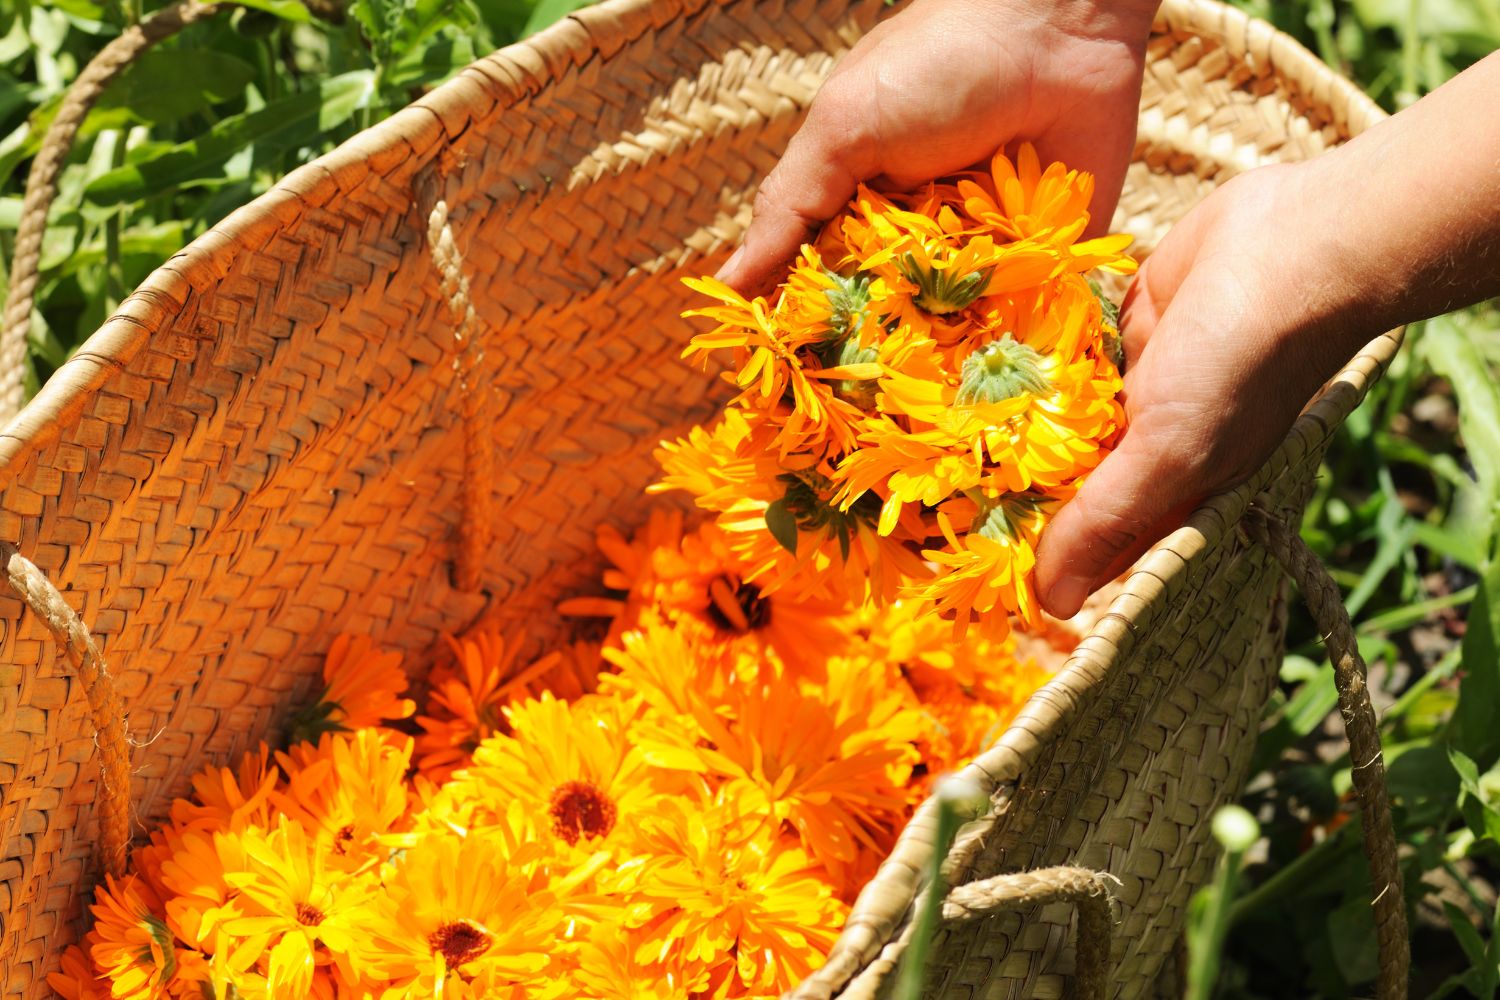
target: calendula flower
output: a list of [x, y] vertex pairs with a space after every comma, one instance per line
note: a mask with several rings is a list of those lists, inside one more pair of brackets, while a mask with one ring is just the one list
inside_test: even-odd
[[707, 972], [695, 963], [695, 977], [689, 977], [679, 956], [670, 955], [659, 962], [644, 960], [639, 956], [652, 951], [643, 933], [619, 927], [602, 928], [580, 944], [578, 966], [573, 975], [576, 996], [584, 1000], [675, 1000], [703, 993], [710, 983]]
[[503, 817], [495, 825], [461, 834], [437, 831], [420, 837], [386, 868], [379, 925], [381, 974], [392, 982], [385, 995], [445, 997], [451, 982], [489, 973], [497, 982], [529, 987], [536, 996], [562, 971], [561, 952], [568, 946], [566, 925], [570, 918], [551, 887], [544, 862], [549, 852], [538, 841], [527, 842], [519, 816]]
[[281, 815], [297, 822], [312, 836], [332, 867], [355, 871], [362, 868], [374, 857], [384, 857], [379, 838], [402, 826], [409, 807], [405, 776], [411, 765], [412, 739], [374, 729], [363, 729], [353, 733], [325, 733], [316, 745], [300, 743], [276, 758], [287, 777], [284, 789], [271, 793]]
[[1035, 563], [1035, 547], [1046, 520], [1047, 498], [1020, 494], [985, 502], [972, 513], [969, 526], [961, 538], [955, 531], [947, 513], [939, 511], [937, 518], [948, 548], [923, 552], [943, 569], [940, 574], [916, 592], [940, 615], [955, 622], [955, 634], [961, 636], [975, 623], [986, 635], [1002, 639], [1010, 631], [1009, 614], [1015, 614], [1025, 623], [1033, 622], [1038, 613], [1030, 575]]
[[218, 951], [223, 923], [244, 915], [238, 903], [239, 892], [225, 880], [225, 871], [239, 871], [245, 868], [244, 850], [238, 833], [190, 829], [182, 831], [158, 831], [153, 838], [160, 838], [168, 849], [161, 865], [161, 882], [165, 891], [164, 909], [169, 927], [185, 941], [202, 950], [212, 953]]
[[300, 825], [283, 817], [271, 831], [249, 830], [242, 835], [244, 869], [224, 873], [225, 882], [239, 891], [244, 915], [225, 921], [224, 930], [237, 937], [264, 939], [267, 949], [267, 985], [274, 995], [307, 996], [312, 988], [316, 968], [332, 963], [346, 983], [359, 983], [379, 959], [371, 953], [373, 879], [366, 875], [342, 871], [327, 864], [324, 853]]
[[240, 830], [251, 826], [266, 827], [273, 813], [271, 794], [281, 777], [279, 770], [270, 761], [270, 749], [263, 741], [258, 747], [245, 753], [236, 769], [209, 767], [192, 777], [193, 799], [175, 799], [171, 808], [172, 823], [181, 828], [198, 827], [209, 830], [228, 829]]
[[709, 976], [713, 995], [733, 995], [738, 992], [779, 993], [802, 979], [829, 950], [847, 912], [824, 880], [818, 866], [798, 845], [785, 842], [776, 822], [767, 818], [764, 801], [753, 787], [742, 783], [722, 788], [716, 796], [702, 803], [685, 797], [668, 797], [642, 822], [641, 852], [615, 874], [620, 891], [631, 903], [626, 925], [638, 932], [642, 941], [634, 956], [639, 963], [662, 963], [676, 959], [689, 971]]
[[1123, 274], [1134, 273], [1136, 263], [1124, 254], [1132, 239], [1126, 234], [1103, 237], [1082, 243], [1076, 243], [1091, 219], [1087, 209], [1094, 190], [1094, 178], [1086, 172], [1071, 170], [1056, 161], [1043, 170], [1035, 149], [1030, 143], [1022, 143], [1014, 163], [1001, 152], [992, 159], [990, 175], [976, 175], [959, 179], [957, 185], [964, 213], [974, 222], [1014, 240], [1034, 240], [1065, 247], [1069, 255], [1067, 270], [1077, 272], [1099, 267]]
[[469, 830], [492, 824], [512, 802], [519, 802], [533, 831], [557, 853], [574, 849], [585, 854], [621, 848], [640, 818], [651, 811], [662, 796], [682, 784], [652, 769], [630, 736], [634, 708], [618, 700], [591, 696], [569, 704], [544, 693], [540, 698], [513, 704], [505, 710], [511, 734], [492, 736], [477, 748], [472, 764], [444, 789], [448, 812], [436, 810], [449, 823]]
[[47, 985], [63, 1000], [108, 1000], [111, 996], [111, 982], [98, 976], [90, 959], [79, 945], [67, 946], [61, 957], [59, 971], [47, 974]]
[[722, 305], [686, 311], [683, 316], [701, 316], [719, 321], [718, 328], [694, 338], [683, 356], [702, 359], [716, 349], [731, 348], [737, 369], [734, 380], [741, 390], [738, 402], [765, 415], [774, 432], [776, 446], [783, 462], [795, 454], [810, 456], [802, 461], [815, 461], [828, 451], [839, 452], [854, 444], [852, 425], [860, 417], [860, 408], [835, 392], [835, 383], [874, 378], [879, 371], [871, 364], [817, 350], [827, 346], [820, 333], [789, 329], [770, 313], [764, 299], [748, 300], [716, 279], [684, 279], [693, 289], [720, 301]]
[[752, 784], [764, 794], [774, 815], [792, 824], [812, 854], [829, 867], [852, 863], [861, 847], [876, 849], [888, 840], [906, 804], [900, 788], [916, 759], [912, 743], [919, 734], [919, 719], [906, 710], [899, 693], [881, 687], [877, 675], [853, 669], [847, 661], [832, 660], [826, 685], [792, 685], [759, 679], [748, 682], [734, 679], [713, 692], [713, 701], [686, 685], [674, 685], [662, 699], [664, 685], [642, 688], [648, 703], [658, 708], [662, 721], [646, 716], [636, 730], [646, 761], [657, 767], [707, 776], [712, 780]]
[[474, 750], [484, 739], [505, 729], [503, 709], [512, 699], [547, 690], [543, 681], [563, 663], [563, 658], [555, 651], [529, 663], [519, 664], [517, 658], [523, 639], [507, 638], [492, 626], [476, 629], [460, 639], [444, 636], [453, 657], [452, 663], [434, 672], [428, 699], [428, 713], [416, 719], [423, 731], [415, 743], [420, 770], [435, 781], [445, 780], [452, 772], [467, 765]]
[[139, 876], [129, 875], [119, 880], [107, 875], [105, 884], [91, 908], [95, 921], [91, 933], [90, 956], [97, 971], [110, 980], [112, 996], [120, 1000], [147, 1000], [163, 995], [178, 973], [181, 955], [186, 951], [167, 926], [164, 907], [157, 893]]
[[378, 650], [366, 636], [339, 635], [326, 653], [323, 673], [326, 686], [315, 702], [293, 717], [290, 724], [291, 739], [314, 741], [324, 732], [353, 730], [409, 717], [415, 709], [414, 701], [400, 697], [409, 683], [401, 667], [401, 653]]

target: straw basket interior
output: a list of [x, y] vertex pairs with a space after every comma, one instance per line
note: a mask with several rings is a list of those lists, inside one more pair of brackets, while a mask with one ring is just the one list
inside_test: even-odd
[[[834, 60], [888, 11], [879, 0], [611, 0], [478, 63], [428, 97], [305, 168], [195, 242], [153, 274], [0, 436], [0, 534], [36, 562], [92, 627], [112, 668], [134, 741], [131, 809], [140, 833], [201, 768], [271, 736], [309, 690], [330, 640], [346, 630], [405, 651], [418, 674], [440, 635], [485, 618], [528, 628], [533, 645], [549, 641], [550, 608], [594, 578], [593, 537], [598, 523], [640, 524], [654, 443], [712, 414], [716, 383], [681, 363], [683, 275], [711, 271], [744, 229], [755, 184], [772, 166]], [[1079, 854], [1136, 887], [1118, 960], [1129, 993], [1156, 976], [1189, 888], [1205, 871], [1199, 821], [1210, 804], [1234, 793], [1279, 636], [1278, 585], [1265, 556], [1237, 540], [1232, 526], [1255, 491], [1294, 507], [1327, 435], [1383, 362], [1389, 344], [1366, 355], [1255, 483], [1201, 512], [1158, 553], [1068, 669], [981, 764], [1004, 806], [995, 825], [968, 835], [953, 863], [958, 878]], [[1373, 121], [1379, 113], [1289, 41], [1215, 4], [1168, 2], [1151, 45], [1138, 148], [1117, 222], [1149, 246], [1212, 186], [1259, 163], [1310, 156]], [[80, 926], [84, 893], [97, 875], [94, 735], [79, 690], [38, 621], [7, 595], [0, 614], [0, 995], [33, 997]], [[1043, 913], [941, 942], [942, 990], [991, 996], [1057, 993], [1070, 966], [1067, 913]], [[869, 994], [900, 951], [922, 818], [873, 886], [828, 968], [802, 995]], [[455, 374], [457, 317], [442, 290], [428, 235], [434, 211], [442, 211], [472, 297], [484, 422], [476, 428]], [[489, 511], [478, 589], [453, 584], [465, 494], [479, 490]], [[494, 467], [487, 484], [465, 481], [462, 443], [482, 441]], [[1220, 749], [1211, 767], [1193, 768], [1192, 741]]]

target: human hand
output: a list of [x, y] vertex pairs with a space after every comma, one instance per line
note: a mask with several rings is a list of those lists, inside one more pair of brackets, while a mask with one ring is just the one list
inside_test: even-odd
[[1058, 511], [1042, 537], [1036, 569], [1037, 590], [1044, 609], [1061, 619], [1073, 616], [1090, 593], [1115, 577], [1173, 528], [1202, 500], [1247, 478], [1271, 455], [1311, 396], [1374, 334], [1360, 318], [1359, 303], [1365, 295], [1356, 250], [1335, 243], [1340, 226], [1322, 216], [1318, 206], [1326, 203], [1315, 184], [1310, 163], [1260, 168], [1236, 178], [1213, 193], [1177, 224], [1143, 265], [1126, 298], [1120, 324], [1127, 361], [1123, 393], [1129, 428], [1116, 449], [1092, 472], [1076, 496]]
[[824, 84], [780, 162], [761, 185], [744, 243], [718, 276], [744, 295], [765, 291], [801, 246], [850, 199], [859, 183], [879, 178], [905, 188], [966, 168], [1013, 141], [1032, 141], [1043, 163], [1055, 161], [1095, 174], [1090, 236], [1102, 234], [1110, 221], [1133, 146], [1146, 43], [1157, 0], [917, 0], [908, 8], [877, 27], [854, 47]]

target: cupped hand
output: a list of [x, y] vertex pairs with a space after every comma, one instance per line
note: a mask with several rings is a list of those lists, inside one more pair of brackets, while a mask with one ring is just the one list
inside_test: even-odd
[[1326, 219], [1313, 164], [1265, 167], [1242, 175], [1215, 191], [1171, 230], [1141, 268], [1126, 299], [1121, 325], [1127, 361], [1123, 387], [1129, 427], [1117, 448], [1093, 472], [1075, 497], [1059, 510], [1043, 535], [1035, 573], [1042, 606], [1055, 617], [1071, 618], [1089, 594], [1118, 575], [1156, 541], [1175, 528], [1200, 501], [1249, 477], [1280, 443], [1305, 404], [1370, 335], [1357, 306], [1364, 292], [1353, 287], [1351, 249], [1334, 245], [1338, 222]]
[[1133, 145], [1146, 41], [1157, 0], [919, 0], [875, 28], [843, 59], [821, 89], [781, 161], [761, 185], [744, 243], [720, 272], [719, 278], [745, 294], [765, 291], [804, 243], [851, 198], [860, 182], [879, 179], [905, 188], [971, 166], [1012, 142], [1032, 141], [1044, 163], [1056, 160], [1096, 175], [1091, 235], [1101, 234], [1110, 221]]

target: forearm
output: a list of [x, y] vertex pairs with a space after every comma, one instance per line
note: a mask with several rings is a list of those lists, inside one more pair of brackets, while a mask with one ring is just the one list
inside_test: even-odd
[[1308, 164], [1303, 191], [1309, 240], [1342, 295], [1343, 329], [1356, 345], [1386, 329], [1500, 295], [1500, 52], [1481, 61], [1410, 108], [1375, 127], [1344, 146]]

